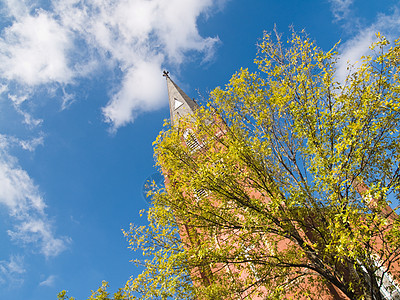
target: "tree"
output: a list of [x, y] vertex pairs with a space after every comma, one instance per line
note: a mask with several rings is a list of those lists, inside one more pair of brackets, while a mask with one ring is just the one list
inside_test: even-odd
[[[129, 292], [129, 288], [125, 287], [124, 289], [121, 288], [115, 293], [111, 299], [109, 291], [108, 293], [107, 290], [108, 286], [109, 288], [108, 282], [104, 281], [103, 281], [101, 286], [95, 291], [91, 290], [91, 296], [87, 299], [90, 300], [128, 300], [132, 299]], [[69, 297], [67, 294], [67, 291], [63, 290], [63, 291], [59, 292], [57, 296], [57, 300], [77, 300], [73, 297]]]
[[[293, 33], [287, 44], [278, 35], [264, 34], [256, 61], [259, 72], [240, 69], [224, 88], [217, 88], [211, 93], [208, 108], [202, 108], [193, 116], [160, 133], [155, 145], [156, 163], [168, 178], [166, 188], [152, 188], [153, 205], [149, 212], [150, 225], [146, 227], [133, 227], [126, 233], [132, 248], [143, 250], [148, 259], [143, 262], [145, 268], [142, 274], [130, 282], [130, 289], [141, 293], [141, 299], [189, 299], [201, 295], [200, 299], [235, 299], [239, 296], [274, 298], [309, 296], [316, 299], [330, 287], [351, 299], [382, 299], [384, 291], [395, 295], [397, 291], [392, 279], [399, 280], [400, 232], [398, 215], [387, 205], [399, 200], [400, 116], [399, 40], [391, 48], [388, 40], [378, 34], [378, 41], [371, 46], [371, 55], [363, 57], [359, 67], [349, 66], [347, 78], [340, 82], [335, 76], [338, 59], [337, 45], [328, 52], [321, 50], [303, 33]], [[188, 127], [192, 130], [190, 148], [184, 141], [183, 134]]]

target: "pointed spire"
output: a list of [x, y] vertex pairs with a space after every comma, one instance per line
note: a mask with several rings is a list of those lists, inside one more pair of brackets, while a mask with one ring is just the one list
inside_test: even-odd
[[187, 115], [193, 114], [196, 109], [200, 106], [185, 93], [173, 82], [169, 76], [169, 72], [164, 71], [162, 76], [166, 77], [168, 90], [169, 102], [171, 121], [171, 125], [173, 126], [178, 123], [179, 119]]

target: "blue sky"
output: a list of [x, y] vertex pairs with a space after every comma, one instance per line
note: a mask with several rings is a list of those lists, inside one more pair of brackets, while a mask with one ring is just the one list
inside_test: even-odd
[[352, 0], [292, 0], [288, 1], [256, 0], [247, 1], [229, 0], [57, 0], [32, 1], [3, 0], [0, 7], [0, 299], [21, 299], [40, 300], [55, 299], [58, 291], [65, 289], [78, 299], [85, 299], [106, 279], [114, 290], [123, 285], [129, 277], [141, 271], [128, 261], [138, 255], [129, 251], [120, 229], [128, 229], [130, 223], [145, 224], [146, 220], [139, 217], [139, 211], [148, 207], [142, 195], [142, 187], [147, 177], [155, 173], [152, 144], [169, 113], [165, 80], [162, 76], [162, 69], [169, 70], [172, 78], [192, 97], [199, 98], [217, 86], [223, 86], [240, 66], [255, 69], [252, 63], [257, 51], [256, 44], [264, 30], [271, 31], [275, 24], [280, 32], [288, 34], [291, 24], [298, 30], [304, 29], [323, 49], [328, 50], [339, 40], [342, 56], [338, 63], [337, 77], [344, 77], [347, 61], [355, 62], [365, 52], [378, 30], [392, 40], [400, 36], [400, 5], [398, 1]]

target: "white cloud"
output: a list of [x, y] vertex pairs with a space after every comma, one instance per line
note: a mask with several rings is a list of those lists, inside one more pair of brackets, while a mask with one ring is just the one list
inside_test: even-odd
[[[40, 193], [38, 188], [25, 170], [21, 169], [16, 158], [7, 153], [7, 147], [19, 140], [13, 139], [8, 139], [4, 136], [0, 136], [0, 204], [6, 207], [14, 225], [13, 229], [7, 231], [12, 240], [23, 244], [27, 244], [38, 248], [40, 252], [47, 257], [56, 256], [65, 249], [68, 242], [68, 238], [56, 238], [54, 235], [52, 225], [44, 211], [46, 206], [43, 198]], [[25, 143], [26, 150], [31, 150], [37, 144], [43, 143], [39, 137], [39, 140], [32, 140], [30, 145]], [[20, 146], [24, 147], [23, 142]]]
[[48, 278], [43, 281], [39, 283], [39, 286], [53, 286], [55, 281], [56, 277], [55, 275], [50, 275]]
[[337, 65], [337, 69], [336, 76], [339, 82], [344, 82], [346, 77], [349, 73], [348, 66], [351, 65], [357, 68], [361, 61], [361, 57], [372, 53], [369, 47], [372, 43], [376, 41], [376, 33], [379, 32], [392, 41], [400, 35], [400, 15], [399, 10], [395, 7], [393, 7], [393, 13], [389, 15], [379, 14], [375, 22], [367, 27], [360, 29], [353, 37], [342, 44], [339, 49], [340, 59]]
[[365, 55], [370, 51], [369, 47], [375, 39], [375, 30], [366, 29], [358, 34], [354, 38], [347, 41], [339, 48], [340, 55], [340, 59], [337, 65], [336, 77], [340, 82], [344, 83], [346, 78], [352, 70], [352, 68], [357, 68], [360, 62], [361, 57]]
[[26, 271], [24, 265], [24, 261], [23, 256], [16, 255], [12, 255], [8, 261], [3, 261], [5, 260], [0, 261], [0, 284], [17, 285], [17, 286], [22, 284], [23, 282], [22, 273], [23, 275]]
[[5, 11], [8, 13], [8, 17], [16, 18], [17, 19], [29, 13], [30, 7], [28, 3], [28, 1], [12, 0], [3, 0], [3, 3], [7, 6], [8, 10], [9, 11]]
[[199, 35], [196, 23], [199, 16], [217, 3], [210, 0], [201, 1], [195, 0], [184, 0], [120, 1], [116, 3], [112, 1], [87, 1], [84, 6], [71, 6], [71, 2], [58, 1], [57, 11], [60, 15], [64, 26], [72, 28], [82, 36], [89, 46], [94, 48], [108, 59], [108, 63], [112, 62], [119, 67], [123, 74], [121, 82], [107, 105], [103, 110], [106, 122], [110, 123], [114, 130], [132, 121], [139, 112], [155, 110], [166, 104], [165, 97], [165, 84], [161, 76], [162, 65], [171, 64], [178, 66], [187, 58], [187, 53], [193, 51], [204, 54], [204, 60], [210, 57], [217, 42], [218, 38], [204, 38]]
[[[202, 56], [204, 61], [211, 58], [219, 38], [201, 37], [196, 26], [198, 18], [211, 12], [211, 8], [220, 8], [227, 1], [223, 0], [138, 0], [134, 1], [92, 0], [81, 1], [75, 0], [51, 0], [51, 9], [45, 10], [20, 1], [8, 0], [6, 5], [12, 24], [3, 30], [0, 40], [0, 76], [5, 80], [31, 87], [55, 84], [62, 88], [69, 84], [75, 84], [77, 78], [91, 75], [102, 66], [107, 66], [109, 73], [115, 70], [122, 72], [121, 81], [114, 86], [107, 106], [103, 108], [105, 120], [115, 129], [134, 121], [134, 117], [141, 112], [154, 110], [166, 105], [164, 87], [164, 83], [161, 79], [161, 71], [165, 65], [178, 67], [194, 54]], [[63, 110], [71, 101], [72, 97], [66, 93], [62, 105]], [[35, 125], [34, 118], [25, 117], [25, 122]]]
[[72, 42], [70, 37], [68, 28], [62, 27], [53, 17], [50, 13], [40, 9], [35, 11], [34, 15], [27, 14], [19, 18], [9, 27], [4, 30], [0, 43], [0, 70], [2, 78], [10, 81], [14, 81], [31, 86], [42, 84], [58, 82], [61, 83], [68, 83], [72, 80], [73, 73], [68, 64], [67, 54], [72, 46]]
[[103, 108], [103, 113], [106, 118], [106, 121], [112, 124], [114, 130], [123, 125], [134, 120], [135, 114], [139, 111], [149, 111], [154, 110], [163, 105], [163, 97], [165, 93], [165, 83], [161, 74], [163, 73], [158, 62], [141, 62], [129, 69], [129, 70], [125, 75], [119, 91], [112, 98], [105, 108]]

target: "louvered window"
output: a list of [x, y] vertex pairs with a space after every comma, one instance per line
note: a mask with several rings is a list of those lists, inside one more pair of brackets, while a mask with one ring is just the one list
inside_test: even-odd
[[183, 135], [185, 142], [190, 151], [193, 152], [200, 148], [201, 148], [201, 146], [198, 140], [191, 129], [186, 129]]
[[198, 201], [203, 198], [207, 196], [208, 196], [208, 194], [207, 190], [203, 189], [195, 189], [194, 191], [194, 195], [197, 201]]

